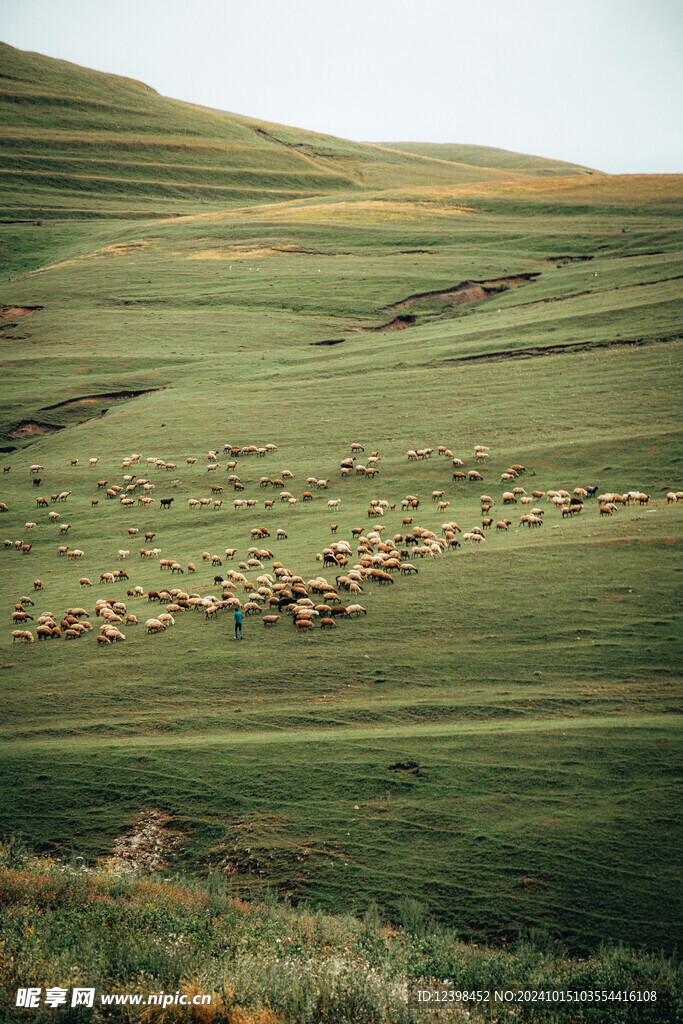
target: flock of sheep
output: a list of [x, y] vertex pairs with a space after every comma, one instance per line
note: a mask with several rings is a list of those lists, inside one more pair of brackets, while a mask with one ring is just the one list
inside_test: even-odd
[[[202, 596], [191, 588], [173, 587], [146, 591], [140, 584], [126, 590], [126, 598], [166, 607], [145, 621], [146, 634], [162, 633], [175, 624], [177, 616], [187, 612], [203, 613], [205, 622], [239, 608], [246, 616], [260, 616], [265, 628], [275, 628], [283, 614], [289, 615], [296, 632], [337, 628], [337, 622], [368, 613], [360, 603], [343, 604], [340, 590], [354, 601], [367, 587], [393, 585], [396, 576], [417, 575], [415, 560], [440, 556], [461, 546], [461, 541], [478, 546], [485, 540], [485, 531], [493, 527], [495, 516], [490, 513], [497, 502], [488, 494], [480, 495], [481, 523], [464, 532], [455, 521], [441, 523], [440, 534], [413, 521], [422, 501], [415, 495], [407, 495], [400, 501], [401, 531], [385, 537], [385, 525], [374, 522], [372, 528], [353, 527], [348, 540], [334, 540], [314, 557], [324, 568], [340, 569], [332, 583], [322, 574], [307, 581], [275, 558], [274, 551], [259, 544], [272, 536], [267, 526], [252, 527], [245, 561], [212, 578], [216, 593]], [[613, 516], [621, 505], [647, 505], [652, 497], [640, 491], [597, 494], [598, 486], [575, 487], [571, 493], [565, 490], [528, 491], [518, 483], [501, 493], [502, 506], [521, 506], [520, 526], [530, 529], [542, 527], [546, 510], [540, 503], [560, 511], [563, 518], [583, 514], [584, 502], [595, 497], [600, 516]], [[80, 606], [69, 607], [61, 618], [48, 610], [33, 618], [34, 598], [22, 595], [13, 607], [12, 624], [17, 627], [33, 621], [37, 640], [82, 638], [93, 630], [88, 610]], [[157, 483], [132, 471], [141, 464], [142, 455], [134, 454], [123, 459], [121, 484], [99, 479], [95, 490], [125, 509], [135, 506], [151, 508]], [[242, 492], [246, 486], [235, 471], [239, 460], [248, 456], [263, 457], [277, 451], [277, 446], [223, 446], [228, 455], [226, 484], [212, 483], [209, 497], [187, 499], [190, 511], [207, 506], [220, 510], [225, 485]], [[96, 642], [104, 647], [126, 639], [120, 627], [138, 627], [138, 618], [121, 599], [100, 597], [95, 603], [94, 614], [101, 622]], [[379, 472], [380, 452], [373, 452], [359, 464], [356, 460], [366, 449], [356, 441], [340, 464], [340, 478], [354, 474], [373, 479]], [[452, 462], [452, 481], [482, 481], [480, 470], [463, 471], [464, 463], [445, 446], [407, 451], [409, 462], [428, 459], [434, 454]], [[263, 512], [273, 512], [276, 501], [291, 509], [300, 499], [284, 488], [294, 475], [285, 469], [278, 476], [260, 476], [259, 489], [271, 487], [278, 491], [277, 498], [263, 499]], [[140, 547], [140, 559], [155, 559], [170, 576], [196, 573], [196, 563], [161, 557], [161, 547]], [[367, 519], [380, 520], [398, 505], [375, 497], [368, 502]], [[204, 550], [200, 560], [214, 568], [234, 559], [239, 549], [229, 546], [222, 557]], [[331, 479], [309, 476], [300, 501], [313, 501], [315, 490], [327, 489]], [[67, 502], [72, 490], [34, 498], [38, 510]], [[101, 586], [130, 581], [128, 572], [122, 568], [99, 574]], [[501, 484], [515, 483], [525, 472], [525, 466], [516, 462], [501, 474]], [[144, 465], [155, 472], [175, 470], [177, 464], [149, 456]], [[52, 509], [46, 519], [58, 527], [59, 536], [67, 536], [71, 526], [61, 521], [62, 513]], [[437, 513], [445, 513], [450, 504], [443, 489], [430, 494]], [[60, 545], [56, 556], [78, 561], [84, 557], [83, 549]], [[240, 498], [233, 501], [234, 511], [253, 510], [259, 506], [258, 498]], [[4, 547], [30, 555], [33, 546], [24, 540], [4, 540]], [[34, 642], [33, 632], [27, 628], [14, 628], [11, 642]], [[206, 472], [219, 473], [219, 450], [208, 450]], [[490, 451], [485, 445], [474, 446], [475, 462], [485, 468]], [[36, 463], [28, 468], [34, 486], [41, 486], [44, 467]], [[507, 532], [513, 521], [503, 517], [494, 522], [496, 531]], [[683, 492], [668, 492], [667, 504], [683, 501]], [[339, 511], [343, 499], [328, 499], [327, 511]], [[124, 561], [132, 554], [128, 548], [118, 548], [117, 561]], [[93, 586], [88, 576], [77, 579], [81, 591]], [[175, 498], [160, 498], [160, 508], [169, 511]], [[288, 539], [285, 528], [274, 531], [278, 542]], [[128, 538], [133, 541], [140, 531], [137, 527], [127, 527]], [[33, 593], [46, 589], [43, 580], [33, 581]], [[144, 532], [145, 544], [153, 542], [157, 531]], [[31, 532], [38, 524], [27, 520], [24, 533]], [[96, 468], [99, 458], [89, 458], [89, 468]], [[339, 524], [330, 523], [331, 535], [336, 536]], [[186, 458], [188, 467], [197, 464], [196, 457]], [[90, 497], [91, 507], [99, 504], [99, 497]], [[1, 501], [0, 513], [10, 510]]]

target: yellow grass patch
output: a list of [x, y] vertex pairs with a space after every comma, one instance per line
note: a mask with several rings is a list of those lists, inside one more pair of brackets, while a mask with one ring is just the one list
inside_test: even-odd
[[[322, 203], [288, 208], [285, 215], [286, 219], [292, 221], [318, 221], [355, 220], [361, 222], [396, 220], [410, 220], [423, 215], [448, 218], [474, 212], [471, 208], [464, 206], [443, 206], [430, 202], [421, 202], [418, 196], [414, 200], [406, 199], [369, 199], [344, 202]], [[263, 212], [266, 216], [269, 212], [264, 208]]]
[[234, 246], [229, 248], [221, 249], [210, 249], [200, 251], [187, 257], [188, 260], [234, 260], [247, 258], [252, 259], [275, 255], [280, 255], [294, 248], [289, 246], [283, 246], [278, 249], [267, 247]]
[[413, 196], [417, 202], [422, 197], [454, 199], [472, 196], [511, 197], [517, 199], [562, 200], [566, 201], [620, 203], [631, 205], [638, 201], [654, 201], [683, 199], [683, 175], [627, 175], [585, 174], [565, 177], [531, 177], [490, 182], [468, 183], [463, 185], [418, 187], [400, 191], [403, 196]]
[[142, 239], [124, 243], [113, 244], [97, 250], [92, 253], [76, 257], [40, 268], [32, 273], [38, 273], [63, 267], [78, 264], [85, 261], [103, 259], [112, 255], [130, 255], [142, 249], [149, 247], [151, 243], [147, 240]]

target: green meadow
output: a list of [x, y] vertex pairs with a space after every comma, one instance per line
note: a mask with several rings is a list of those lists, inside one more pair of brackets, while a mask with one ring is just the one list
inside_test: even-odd
[[[137, 817], [152, 807], [167, 813], [182, 836], [175, 863], [189, 872], [223, 869], [232, 895], [257, 900], [274, 890], [329, 913], [363, 914], [376, 903], [388, 920], [399, 920], [406, 897], [465, 940], [496, 942], [543, 931], [585, 954], [607, 941], [673, 952], [682, 923], [676, 852], [680, 844], [680, 554], [683, 502], [666, 502], [681, 487], [682, 184], [678, 176], [615, 178], [570, 167], [422, 147], [409, 154], [314, 136], [165, 100], [143, 86], [11, 50], [13, 91], [2, 103], [2, 137], [11, 140], [2, 173], [3, 404], [0, 416], [2, 528], [0, 613], [2, 774], [0, 828], [42, 853], [98, 861]], [[234, 546], [245, 560], [254, 527], [267, 526], [275, 558], [307, 581], [324, 572], [316, 554], [357, 527], [405, 535], [403, 497], [421, 499], [412, 521], [437, 533], [452, 519], [465, 531], [481, 524], [480, 495], [494, 498], [493, 519], [510, 518], [508, 531], [488, 530], [484, 542], [413, 562], [419, 573], [363, 587], [364, 615], [301, 636], [285, 613], [272, 631], [246, 615], [243, 643], [232, 643], [232, 615], [184, 612], [165, 634], [146, 636], [144, 622], [160, 606], [126, 596], [127, 588], [172, 586], [156, 562], [137, 556], [147, 530], [164, 556], [197, 566], [172, 585], [211, 595], [217, 570], [201, 557]], [[11, 644], [11, 612], [24, 594], [61, 618], [69, 606], [93, 607], [100, 596], [124, 600], [141, 624], [125, 626], [126, 642], [100, 648], [93, 632], [76, 640]], [[600, 517], [595, 497], [567, 519], [545, 499], [542, 529], [519, 526], [524, 506], [503, 506], [501, 474], [515, 462], [527, 468], [514, 482], [528, 491], [597, 486], [599, 493], [639, 490], [651, 498]], [[122, 484], [122, 458], [141, 455], [136, 471], [156, 484], [149, 509], [107, 500], [96, 481]], [[339, 475], [353, 441], [379, 453], [376, 478]], [[285, 471], [287, 489], [301, 500], [309, 475], [330, 484], [291, 508], [258, 479]], [[244, 492], [232, 493], [223, 447], [269, 444], [278, 451], [236, 458]], [[440, 444], [484, 476], [481, 482], [455, 481]], [[465, 282], [480, 283], [486, 299], [457, 302], [448, 294]], [[220, 483], [222, 508], [189, 509]], [[374, 498], [397, 506], [370, 523], [366, 510]], [[99, 575], [123, 567], [131, 579], [104, 587]], [[69, 499], [39, 510], [34, 499], [66, 490]], [[85, 551], [79, 562], [57, 556], [62, 542]], [[254, 511], [235, 511], [234, 497], [258, 499]], [[426, 446], [433, 456], [409, 462], [406, 452]], [[219, 471], [206, 471], [208, 450], [218, 449]], [[476, 443], [490, 448], [483, 467], [473, 460]], [[151, 456], [176, 465], [170, 472], [144, 463]], [[444, 490], [449, 509], [437, 512], [434, 491]], [[40, 488], [31, 485], [30, 465], [42, 465]]]

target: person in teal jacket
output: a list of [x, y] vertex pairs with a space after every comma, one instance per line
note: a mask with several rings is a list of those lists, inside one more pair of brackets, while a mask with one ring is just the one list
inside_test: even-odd
[[234, 614], [234, 626], [235, 634], [234, 639], [242, 639], [242, 623], [243, 615], [241, 610], [237, 609]]

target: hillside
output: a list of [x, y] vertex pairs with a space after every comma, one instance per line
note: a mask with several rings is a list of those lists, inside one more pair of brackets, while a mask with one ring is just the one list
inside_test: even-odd
[[521, 174], [536, 176], [560, 176], [595, 173], [590, 169], [573, 163], [524, 154], [493, 147], [462, 144], [399, 142], [384, 142], [378, 144], [385, 148], [408, 154], [495, 170], [511, 171]]
[[[5, 274], [0, 287], [0, 343], [3, 349], [0, 641], [0, 829], [57, 858], [80, 856], [92, 867], [152, 812], [179, 837], [177, 867], [199, 875], [218, 870], [234, 895], [256, 901], [276, 891], [317, 909], [364, 916], [376, 903], [387, 920], [400, 921], [406, 898], [463, 939], [494, 945], [540, 928], [582, 956], [608, 941], [673, 952], [683, 916], [674, 851], [681, 845], [675, 777], [680, 760], [680, 604], [674, 567], [683, 529], [680, 392], [683, 177], [583, 174], [538, 177], [490, 167], [487, 180], [443, 182], [456, 165], [283, 129], [279, 144], [256, 122], [163, 99], [142, 85], [12, 50], [5, 83], [21, 101], [2, 107], [17, 159], [56, 160], [59, 173], [15, 174], [5, 193], [16, 205], [0, 227]], [[225, 153], [257, 177], [250, 199], [237, 163], [217, 200], [196, 169], [223, 174]], [[102, 600], [125, 603], [124, 642], [102, 633]], [[265, 171], [275, 177], [316, 175], [316, 186], [266, 191]], [[319, 616], [295, 629], [293, 585]], [[232, 608], [251, 599], [242, 643], [233, 642]], [[40, 176], [47, 213], [25, 222]], [[145, 145], [161, 169], [143, 196]], [[172, 607], [175, 622], [148, 630], [147, 619]], [[24, 609], [35, 641], [11, 635]], [[112, 167], [88, 185], [100, 147]], [[49, 611], [66, 624], [61, 636], [39, 623]], [[341, 472], [353, 444], [362, 446], [352, 472]], [[336, 564], [324, 558], [332, 544], [349, 546]], [[175, 192], [179, 167], [195, 194]], [[88, 614], [67, 630], [77, 606]]]
[[344, 191], [489, 180], [501, 176], [496, 169], [437, 163], [419, 155], [397, 152], [167, 99], [144, 84], [0, 44], [0, 142], [3, 152], [0, 176], [0, 217], [5, 219], [133, 216], [157, 216], [315, 196]]

